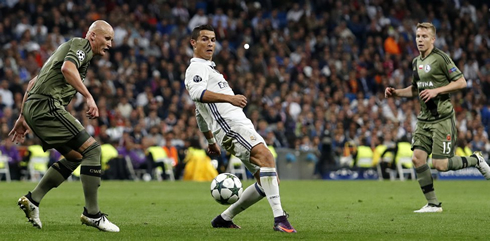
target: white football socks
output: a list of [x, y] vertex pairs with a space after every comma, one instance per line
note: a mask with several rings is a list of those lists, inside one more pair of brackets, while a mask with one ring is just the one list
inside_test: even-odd
[[231, 221], [235, 216], [254, 204], [261, 200], [265, 195], [263, 190], [258, 183], [255, 183], [246, 188], [243, 192], [239, 200], [233, 204], [228, 208], [221, 214], [224, 220], [229, 221]]
[[276, 169], [269, 167], [260, 167], [260, 180], [262, 188], [263, 188], [270, 205], [273, 211], [274, 217], [283, 216], [284, 212], [282, 208], [281, 203], [279, 192], [279, 188]]

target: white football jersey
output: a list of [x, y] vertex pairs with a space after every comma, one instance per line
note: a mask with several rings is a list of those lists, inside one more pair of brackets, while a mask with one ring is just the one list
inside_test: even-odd
[[247, 126], [254, 128], [252, 123], [245, 115], [242, 108], [233, 105], [229, 103], [202, 103], [201, 99], [205, 91], [208, 90], [217, 93], [229, 95], [235, 95], [233, 91], [229, 86], [227, 81], [224, 78], [214, 67], [215, 66], [214, 62], [198, 58], [191, 58], [189, 66], [186, 71], [185, 78], [185, 86], [196, 106], [196, 116], [199, 127], [202, 132], [211, 131], [214, 135], [221, 130], [228, 134], [234, 126]]

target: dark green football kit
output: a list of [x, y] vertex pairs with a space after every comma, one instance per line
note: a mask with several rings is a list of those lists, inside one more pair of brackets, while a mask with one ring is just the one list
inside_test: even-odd
[[83, 81], [93, 55], [89, 41], [81, 38], [73, 38], [60, 46], [46, 62], [43, 66], [34, 85], [28, 93], [28, 97], [25, 103], [23, 113], [26, 121], [32, 130], [42, 141], [44, 150], [57, 147], [70, 141], [81, 132], [84, 128], [79, 121], [72, 116], [65, 108], [77, 92], [75, 88], [66, 81], [61, 69], [64, 61], [69, 61], [75, 64]]
[[[413, 137], [412, 150], [417, 149], [424, 151], [429, 155], [432, 154], [432, 164], [435, 164], [434, 160], [438, 160], [436, 168], [442, 172], [452, 170], [458, 170], [469, 167], [475, 167], [479, 161], [478, 155], [474, 154], [470, 156], [455, 156], [455, 146], [457, 135], [457, 131], [455, 121], [455, 112], [450, 100], [449, 94], [439, 94], [426, 102], [419, 98], [421, 108]], [[419, 96], [423, 90], [439, 88], [447, 85], [463, 77], [463, 75], [448, 55], [435, 47], [424, 59], [420, 55], [412, 61], [413, 71], [412, 87], [417, 88]], [[435, 194], [432, 174], [428, 162], [416, 167], [417, 180], [427, 201], [427, 205], [415, 212], [442, 212], [441, 204]], [[447, 167], [443, 166], [445, 165], [447, 159]]]
[[[53, 188], [57, 187], [62, 183], [80, 166], [80, 177], [83, 187], [85, 199], [84, 215], [100, 213], [97, 198], [97, 194], [102, 172], [100, 160], [101, 154], [100, 143], [89, 141], [91, 137], [79, 121], [65, 109], [77, 92], [75, 88], [67, 82], [61, 70], [64, 62], [69, 61], [75, 65], [83, 82], [93, 54], [89, 40], [80, 38], [73, 38], [60, 46], [46, 62], [41, 69], [36, 81], [27, 94], [27, 98], [24, 104], [23, 113], [25, 120], [33, 132], [41, 139], [44, 150], [54, 148], [62, 154], [63, 158], [54, 163], [48, 170], [35, 188], [27, 197], [34, 202], [38, 202]], [[77, 155], [72, 153], [73, 150], [81, 154], [81, 158], [76, 157]]]
[[[455, 113], [448, 94], [440, 94], [426, 102], [421, 99], [419, 100], [421, 108], [413, 137], [412, 149], [421, 149], [429, 154], [433, 153], [433, 158], [440, 159], [449, 158], [454, 156], [457, 133], [455, 122]], [[451, 81], [455, 81], [463, 76], [461, 72], [455, 65], [449, 56], [435, 47], [430, 54], [423, 59], [420, 55], [412, 61], [413, 69], [413, 74], [412, 85], [418, 89], [418, 93], [426, 89], [433, 89], [448, 85]]]

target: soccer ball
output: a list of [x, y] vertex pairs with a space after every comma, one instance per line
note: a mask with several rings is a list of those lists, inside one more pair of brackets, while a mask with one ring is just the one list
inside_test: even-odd
[[215, 177], [211, 183], [210, 189], [212, 197], [219, 203], [225, 205], [233, 204], [240, 198], [243, 191], [242, 184], [238, 177], [230, 173], [222, 173]]

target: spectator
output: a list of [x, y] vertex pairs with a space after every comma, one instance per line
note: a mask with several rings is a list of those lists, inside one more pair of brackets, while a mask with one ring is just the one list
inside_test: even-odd
[[190, 20], [187, 27], [191, 30], [195, 27], [198, 26], [203, 25], [208, 23], [208, 18], [205, 14], [205, 9], [201, 8], [200, 7], [197, 11], [197, 12]]
[[21, 158], [19, 151], [16, 145], [12, 142], [11, 138], [5, 138], [0, 144], [0, 149], [1, 155], [6, 156], [8, 159], [8, 167], [10, 172], [10, 176], [12, 180], [20, 180], [21, 174], [20, 170], [21, 170], [20, 166]]

